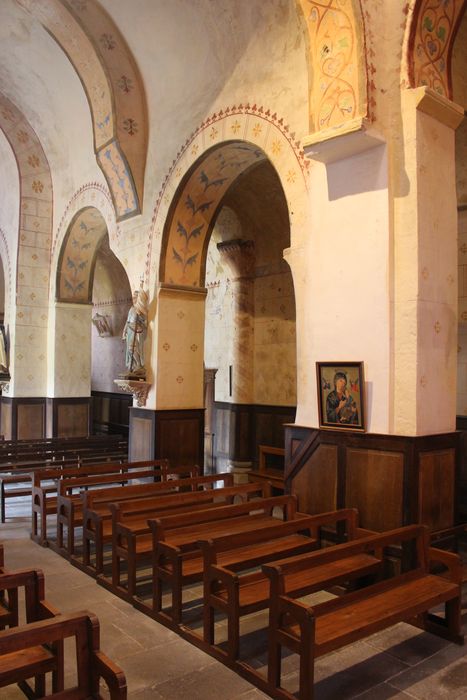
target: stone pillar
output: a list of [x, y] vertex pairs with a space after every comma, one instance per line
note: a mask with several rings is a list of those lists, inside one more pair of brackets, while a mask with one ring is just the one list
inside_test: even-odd
[[47, 391], [47, 436], [72, 436], [88, 435], [91, 427], [90, 406], [91, 382], [91, 356], [92, 304], [56, 302], [49, 315]]
[[394, 433], [402, 435], [425, 435], [454, 431], [456, 422], [457, 303], [457, 215], [455, 169], [455, 130], [463, 118], [463, 109], [426, 87], [402, 91], [402, 142], [394, 143], [394, 286], [392, 304], [394, 323], [394, 386], [393, 417]]
[[[217, 244], [224, 262], [230, 267], [232, 275], [231, 280], [234, 303], [233, 361], [231, 379], [231, 389], [232, 403], [248, 404], [254, 402], [254, 281], [255, 253], [254, 242], [237, 239]], [[252, 467], [252, 461], [241, 461], [230, 459], [230, 466], [235, 475], [235, 480], [239, 483], [248, 481], [248, 472]], [[235, 445], [232, 445], [231, 454], [236, 452]]]
[[232, 401], [236, 403], [251, 403], [254, 398], [254, 271], [255, 259], [254, 242], [236, 239], [218, 244], [218, 248], [224, 261], [228, 264], [233, 274], [231, 279], [234, 302], [234, 363], [232, 369]]

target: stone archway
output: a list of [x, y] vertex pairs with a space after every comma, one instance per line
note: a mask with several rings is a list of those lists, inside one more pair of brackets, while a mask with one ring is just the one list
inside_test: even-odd
[[97, 252], [103, 239], [108, 233], [107, 223], [102, 213], [95, 206], [84, 206], [75, 213], [68, 222], [60, 247], [55, 279], [55, 303], [49, 318], [49, 358], [47, 399], [49, 416], [48, 425], [48, 435], [84, 435], [90, 433], [91, 359], [92, 291]]
[[[270, 180], [275, 182], [275, 196], [282, 198], [282, 219], [287, 232], [281, 243], [276, 266], [289, 269], [282, 257], [291, 240], [290, 203], [282, 186], [279, 174], [265, 151], [253, 143], [231, 139], [208, 149], [197, 159], [181, 180], [172, 202], [165, 225], [161, 249], [156, 324], [157, 345], [153, 355], [156, 359], [155, 388], [157, 408], [161, 410], [203, 411], [204, 393], [204, 352], [206, 260], [211, 233], [226, 201], [241, 210], [241, 200], [249, 200], [244, 209], [251, 208], [252, 201], [246, 196], [249, 181], [255, 190], [259, 208], [268, 206], [267, 194]], [[232, 424], [226, 431], [237, 435], [237, 439], [227, 449], [230, 465], [250, 465], [256, 460], [257, 438], [267, 443], [276, 432], [278, 442], [283, 444], [283, 436], [272, 428], [295, 418], [295, 392], [284, 417], [285, 400], [263, 407], [256, 400], [253, 387], [261, 372], [255, 375], [254, 369], [256, 348], [250, 337], [254, 329], [256, 268], [254, 250], [255, 242], [231, 240], [220, 246], [230, 269], [235, 306], [233, 324], [237, 329], [233, 365], [231, 370], [233, 390], [223, 425]], [[240, 440], [237, 428], [241, 422], [251, 438]], [[244, 225], [244, 236], [253, 235], [252, 227]], [[296, 351], [294, 345], [291, 362], [295, 374]], [[263, 234], [267, 240], [267, 231], [263, 230], [257, 233], [257, 242]], [[263, 177], [255, 177], [255, 173], [263, 173]], [[293, 289], [290, 275], [289, 289]], [[224, 367], [219, 376], [225, 376]]]

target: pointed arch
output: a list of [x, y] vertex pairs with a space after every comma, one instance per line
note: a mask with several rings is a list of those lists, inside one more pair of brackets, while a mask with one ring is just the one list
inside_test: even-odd
[[367, 77], [364, 26], [360, 0], [296, 0], [306, 24], [310, 86], [309, 100], [310, 132], [317, 132], [339, 128], [352, 121], [364, 119], [368, 114]]
[[34, 0], [17, 0], [19, 4], [36, 17], [63, 50], [75, 69], [82, 83], [91, 110], [96, 158], [110, 189], [118, 220], [123, 220], [141, 213], [144, 190], [144, 178], [148, 140], [148, 124], [146, 99], [142, 79], [134, 58], [121, 33], [111, 18], [95, 0], [44, 0], [39, 3]]

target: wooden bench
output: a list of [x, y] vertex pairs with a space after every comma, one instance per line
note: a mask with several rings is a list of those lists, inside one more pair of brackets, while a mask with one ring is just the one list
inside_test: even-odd
[[[124, 534], [122, 529], [120, 538], [113, 545], [114, 558], [127, 556], [130, 568], [135, 557], [152, 557], [152, 579], [153, 589], [152, 614], [156, 619], [163, 618], [174, 625], [180, 625], [182, 616], [182, 592], [184, 583], [183, 560], [200, 555], [198, 542], [206, 537], [215, 538], [230, 534], [237, 534], [276, 526], [280, 520], [277, 516], [278, 509], [284, 521], [307, 517], [296, 511], [297, 498], [289, 495], [268, 498], [237, 505], [225, 506], [195, 513], [169, 516], [149, 521], [152, 535], [151, 541], [145, 536], [141, 538], [135, 550], [129, 536], [126, 548], [130, 544], [132, 550], [128, 555], [122, 543]], [[164, 611], [162, 605], [162, 596], [164, 584], [171, 590], [172, 602], [170, 615]], [[114, 585], [119, 579], [119, 570], [114, 572]]]
[[[7, 571], [0, 574], [0, 630], [16, 628], [21, 625], [47, 620], [58, 615], [59, 611], [45, 601], [44, 592], [44, 577], [42, 571], [38, 570], [25, 570]], [[53, 688], [59, 689], [63, 681], [63, 642], [56, 641], [49, 652], [51, 656], [49, 669], [52, 673]], [[35, 697], [41, 697], [45, 692], [45, 678], [39, 666], [35, 675]], [[19, 591], [24, 588], [24, 607], [25, 611], [20, 620], [19, 607]], [[4, 668], [2, 662], [3, 646], [0, 640], [0, 678]], [[20, 683], [21, 689], [27, 694], [28, 687]]]
[[[232, 503], [236, 497], [244, 500], [252, 495], [271, 496], [269, 485], [263, 484], [260, 489], [257, 484], [244, 484], [242, 485], [182, 493], [175, 492], [165, 493], [151, 485], [139, 485], [105, 490], [103, 499], [101, 493], [96, 491], [82, 494], [83, 504], [83, 569], [96, 576], [103, 572], [104, 564], [104, 545], [112, 542], [113, 523], [123, 522], [127, 525], [136, 521], [148, 532], [147, 521], [151, 514], [165, 509], [190, 510], [207, 508], [209, 504]], [[94, 545], [95, 555], [95, 567], [91, 563], [91, 552]], [[214, 478], [218, 481], [218, 475]]]
[[[429, 535], [427, 527], [415, 525], [368, 537], [321, 551], [263, 567], [271, 582], [271, 594], [269, 626], [268, 685], [260, 684], [272, 697], [290, 700], [297, 697], [281, 687], [281, 650], [283, 646], [300, 655], [299, 700], [313, 700], [314, 659], [336, 649], [382, 630], [399, 622], [410, 622], [415, 620], [425, 629], [457, 643], [463, 644], [460, 615], [461, 607], [461, 562], [456, 554], [429, 548]], [[386, 550], [400, 544], [406, 546], [413, 543], [415, 553], [409, 566], [386, 579], [326, 602], [311, 607], [293, 598], [288, 591], [290, 578], [299, 576], [316, 578], [316, 585], [323, 589], [331, 585], [337, 571], [348, 558], [365, 555], [380, 557], [384, 567]], [[441, 563], [448, 569], [445, 576], [430, 574], [430, 564], [435, 561]], [[429, 614], [430, 609], [444, 603], [445, 618]], [[259, 674], [250, 669], [259, 680]]]
[[[251, 470], [248, 474], [249, 481], [258, 481], [265, 480], [270, 482], [274, 487], [283, 491], [285, 490], [284, 467], [285, 452], [284, 448], [261, 445], [259, 445], [259, 456], [258, 469]], [[281, 467], [274, 466], [278, 461], [281, 461]]]
[[49, 618], [57, 615], [58, 611], [45, 600], [44, 576], [41, 570], [29, 569], [0, 572], [0, 590], [2, 594], [0, 601], [0, 629], [18, 626], [20, 622], [19, 607], [19, 590], [24, 588], [25, 619], [28, 623]]
[[[275, 559], [283, 558], [280, 552], [282, 524], [273, 529], [199, 541], [199, 545], [203, 553], [204, 561], [204, 641], [211, 646], [215, 645], [214, 613], [219, 611], [227, 616], [228, 624], [227, 659], [233, 663], [238, 656], [240, 637], [240, 617], [269, 607], [270, 589], [268, 576], [256, 568], [262, 563], [261, 558], [265, 549], [268, 555], [268, 561], [272, 561], [274, 556], [269, 556], [270, 551], [276, 554]], [[337, 511], [311, 516], [304, 519], [314, 543], [314, 549], [323, 546], [326, 530], [332, 527], [337, 535], [348, 540], [353, 540], [362, 532], [358, 527], [358, 512], [354, 509], [343, 509]], [[347, 558], [334, 577], [333, 585], [347, 582], [378, 573], [381, 567], [381, 560], [367, 554]], [[288, 579], [287, 595], [299, 596], [309, 592], [307, 588], [316, 586], [316, 579], [309, 580], [304, 576]], [[256, 560], [250, 555], [249, 546], [256, 552]], [[242, 560], [243, 550], [247, 556]], [[273, 551], [277, 543], [277, 553]], [[229, 559], [234, 565], [229, 564]]]
[[[85, 611], [55, 617], [45, 621], [35, 622], [19, 627], [0, 632], [0, 688], [17, 683], [28, 697], [58, 698], [78, 700], [104, 699], [99, 690], [99, 682], [102, 677], [108, 687], [111, 700], [127, 700], [126, 680], [123, 671], [109, 660], [99, 649], [99, 623], [94, 615]], [[63, 648], [65, 639], [69, 638], [74, 640], [76, 679], [76, 685], [65, 690]], [[46, 674], [52, 672], [52, 694], [45, 694], [45, 684]], [[36, 681], [35, 693], [27, 681], [34, 677]]]
[[169, 467], [167, 460], [151, 460], [139, 462], [90, 465], [63, 469], [59, 468], [42, 470], [35, 473], [32, 490], [32, 510], [31, 539], [43, 545], [47, 545], [47, 515], [56, 515], [58, 496], [60, 489], [60, 483], [66, 479], [71, 480], [76, 479], [76, 485], [79, 479], [87, 478], [92, 476], [117, 475], [129, 474], [129, 470], [152, 470], [155, 478], [160, 478], [162, 473], [166, 473]]
[[0, 472], [4, 472], [0, 477], [0, 504], [1, 522], [6, 522], [6, 508], [7, 500], [15, 498], [32, 496], [32, 483], [34, 479], [34, 474], [39, 471], [54, 468], [63, 469], [67, 468], [74, 469], [82, 467], [86, 465], [95, 465], [106, 464], [111, 462], [120, 464], [127, 461], [127, 457], [122, 453], [107, 452], [100, 456], [95, 454], [90, 457], [83, 458], [75, 457], [72, 459], [63, 460], [56, 462], [48, 460], [29, 462], [0, 467]]
[[[170, 523], [177, 527], [175, 519], [180, 517], [182, 523], [200, 526], [203, 522], [217, 520], [217, 513], [219, 518], [227, 517], [238, 512], [224, 509], [243, 508], [242, 514], [247, 513], [252, 509], [252, 503], [247, 503], [232, 505], [226, 505], [222, 503], [208, 503], [200, 510], [195, 503], [186, 513], [168, 515], [161, 512], [161, 503], [156, 503], [153, 513], [147, 512], [142, 520], [140, 513], [136, 518], [132, 517], [122, 520], [123, 512], [121, 507], [116, 504], [111, 504], [112, 516], [112, 578], [110, 583], [104, 576], [97, 580], [125, 599], [131, 600], [136, 594], [136, 578], [137, 568], [139, 564], [152, 561], [153, 536], [150, 521], [163, 516], [164, 522], [171, 518]], [[242, 494], [262, 495], [270, 490], [268, 485], [243, 485]], [[123, 585], [121, 577], [123, 561], [127, 567], [127, 586]], [[220, 474], [209, 477], [201, 477], [200, 480], [211, 478], [214, 482], [219, 481]], [[254, 502], [260, 503], [257, 507], [261, 509], [264, 498]], [[213, 489], [212, 493], [217, 497], [220, 489]], [[209, 514], [214, 511], [214, 516]], [[283, 504], [277, 503], [279, 507]]]
[[[194, 487], [192, 479], [205, 478], [197, 476], [199, 467], [184, 467], [176, 468], [165, 466], [161, 469], [157, 466], [139, 470], [140, 469], [126, 471], [122, 474], [106, 474], [99, 476], [90, 475], [84, 478], [64, 479], [58, 482], [58, 492], [56, 504], [57, 522], [57, 538], [56, 543], [49, 543], [51, 547], [67, 558], [71, 557], [75, 550], [75, 528], [82, 525], [83, 519], [83, 502], [81, 497], [83, 490], [94, 490], [99, 491], [99, 500], [104, 501], [106, 488], [121, 488], [134, 480], [146, 479], [144, 486], [154, 486], [156, 491], [172, 491], [182, 489], [190, 490]], [[175, 474], [180, 479], [172, 479]], [[73, 493], [76, 489], [80, 489], [78, 493]], [[66, 530], [66, 541], [64, 535]], [[151, 478], [151, 482], [146, 481]]]

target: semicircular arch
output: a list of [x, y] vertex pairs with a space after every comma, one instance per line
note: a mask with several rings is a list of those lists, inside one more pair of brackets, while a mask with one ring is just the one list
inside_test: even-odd
[[159, 193], [155, 209], [146, 266], [146, 279], [151, 289], [156, 282], [199, 288], [204, 284], [204, 265], [210, 231], [225, 194], [235, 182], [258, 163], [268, 160], [277, 172], [287, 203], [289, 213], [291, 245], [299, 245], [303, 237], [307, 214], [309, 164], [300, 143], [281, 117], [262, 107], [241, 105], [226, 110], [207, 119], [187, 140], [177, 155]]

